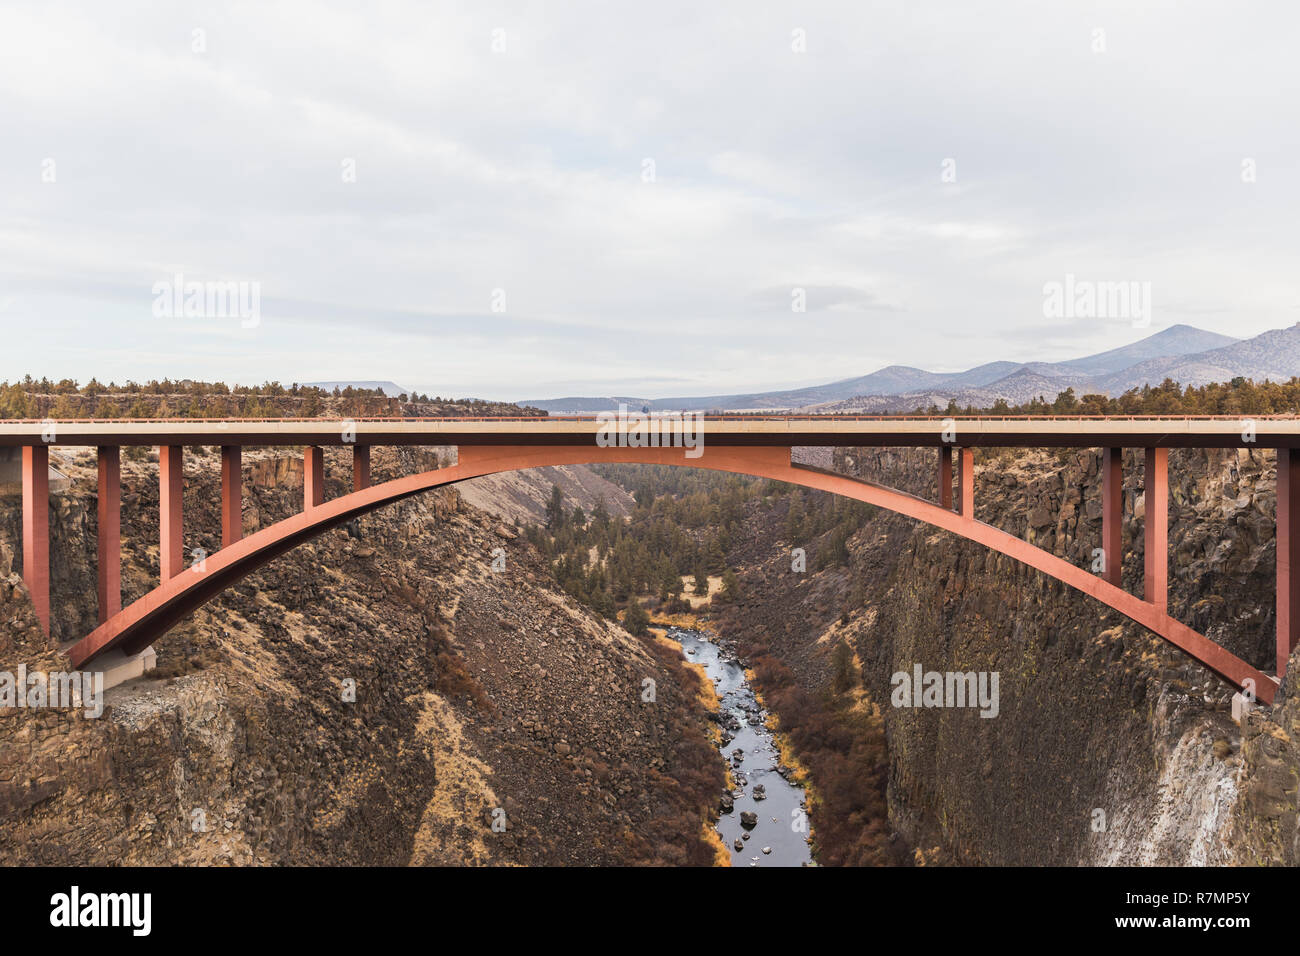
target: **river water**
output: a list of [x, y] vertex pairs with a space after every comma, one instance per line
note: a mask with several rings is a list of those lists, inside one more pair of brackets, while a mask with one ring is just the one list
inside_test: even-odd
[[[759, 705], [741, 667], [730, 652], [719, 647], [700, 632], [673, 627], [667, 637], [681, 643], [685, 659], [703, 666], [721, 701], [720, 722], [724, 738], [719, 750], [731, 769], [736, 788], [732, 793], [735, 808], [721, 814], [716, 827], [731, 856], [733, 866], [802, 866], [811, 863], [804, 791], [783, 778], [779, 752], [765, 723], [767, 712]], [[754, 813], [758, 820], [752, 828], [743, 825], [741, 813]], [[760, 798], [754, 799], [757, 787]]]

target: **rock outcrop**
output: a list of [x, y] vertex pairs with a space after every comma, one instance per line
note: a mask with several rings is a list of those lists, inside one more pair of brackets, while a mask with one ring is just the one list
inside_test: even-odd
[[[1231, 689], [1195, 662], [1114, 611], [1001, 555], [891, 514], [877, 511], [850, 540], [850, 566], [793, 574], [779, 509], [751, 508], [746, 541], [730, 557], [745, 568], [742, 602], [724, 617], [724, 634], [760, 634], [811, 690], [828, 686], [831, 649], [847, 640], [862, 663], [862, 680], [885, 714], [891, 762], [890, 820], [910, 843], [957, 863], [1296, 863], [1297, 706], [1285, 687], [1273, 709], [1257, 709], [1241, 729], [1230, 718]], [[1275, 467], [1271, 451], [1172, 451], [1170, 467], [1170, 612], [1257, 666], [1271, 670], [1273, 647]], [[1098, 453], [1088, 451], [977, 452], [976, 516], [1086, 568], [1100, 544]], [[999, 672], [1001, 702], [997, 718], [981, 718], [977, 709], [890, 707], [891, 676], [919, 664], [927, 671]], [[934, 498], [935, 454], [887, 449], [845, 449], [835, 455], [838, 470]], [[1138, 453], [1126, 454], [1124, 587], [1141, 594], [1143, 491]]]
[[[714, 851], [703, 836], [724, 779], [694, 676], [668, 648], [632, 637], [551, 589], [548, 569], [515, 530], [444, 488], [389, 507], [292, 551], [221, 595], [159, 641], [157, 670], [108, 692], [105, 713], [96, 720], [76, 711], [0, 711], [0, 862], [13, 863], [514, 864], [712, 863]], [[73, 488], [52, 500], [55, 636], [67, 641], [95, 626], [93, 460], [72, 455]], [[0, 669], [68, 666], [58, 648], [45, 644], [13, 567], [20, 507], [10, 498], [0, 500]], [[157, 477], [148, 460], [124, 460], [124, 600], [140, 596], [157, 580]], [[251, 452], [245, 460], [245, 530], [250, 532], [301, 507], [301, 463], [287, 453]], [[186, 548], [216, 550], [219, 525], [216, 455], [187, 452]], [[437, 452], [377, 451], [375, 480], [437, 465]], [[330, 497], [343, 492], [347, 464], [341, 452], [326, 452]], [[493, 571], [494, 555], [505, 555], [505, 571]]]

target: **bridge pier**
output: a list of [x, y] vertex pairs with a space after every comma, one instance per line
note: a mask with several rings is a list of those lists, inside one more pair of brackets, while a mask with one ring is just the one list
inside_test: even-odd
[[939, 489], [938, 504], [947, 510], [952, 510], [952, 479], [953, 475], [952, 446], [945, 444], [939, 448], [938, 481]]
[[1144, 599], [1154, 605], [1162, 612], [1167, 613], [1168, 551], [1168, 448], [1148, 446], [1145, 450], [1144, 475], [1144, 496], [1145, 504], [1144, 527]]
[[159, 446], [160, 528], [160, 576], [163, 584], [182, 572], [184, 563], [182, 511], [183, 489], [183, 447], [178, 445]]
[[959, 513], [964, 517], [974, 519], [974, 482], [973, 447], [962, 447], [959, 451]]
[[[479, 476], [539, 467], [594, 462], [676, 465], [739, 473], [837, 494], [919, 520], [1012, 558], [1104, 603], [1154, 633], [1240, 687], [1252, 687], [1260, 701], [1272, 702], [1276, 681], [1158, 608], [1158, 562], [1151, 570], [1147, 600], [1124, 591], [1084, 569], [975, 518], [973, 447], [962, 447], [958, 453], [958, 513], [910, 494], [793, 463], [790, 448], [782, 444], [716, 444], [700, 463], [678, 447], [605, 447], [591, 444], [547, 445], [534, 443], [535, 425], [510, 442], [491, 432], [498, 444], [458, 444], [457, 464], [399, 478], [310, 508], [316, 488], [324, 492], [323, 451], [311, 443], [331, 440], [324, 432], [303, 432], [292, 444], [306, 448], [305, 490], [308, 511], [272, 525], [184, 579], [161, 585], [88, 634], [68, 651], [75, 667], [115, 649], [136, 653], [220, 591], [295, 546], [381, 506], [432, 489]], [[1292, 595], [1300, 596], [1292, 578], [1300, 574], [1300, 453], [1283, 455], [1279, 473], [1279, 583], [1279, 657], [1293, 648], [1300, 623], [1291, 621]], [[1134, 442], [1130, 434], [1101, 436], [1089, 430], [1077, 447], [1104, 448], [1105, 526], [1112, 548], [1110, 572], [1118, 572], [1118, 523], [1122, 513], [1118, 442], [1131, 441], [1134, 448], [1167, 439], [1168, 422], [1158, 422], [1159, 433]], [[169, 552], [169, 532], [180, 532], [181, 447], [160, 447], [164, 557]], [[1163, 456], [1155, 452], [1147, 479], [1153, 515], [1164, 510], [1166, 487]], [[36, 487], [41, 471], [27, 464], [25, 527], [39, 527]], [[27, 562], [27, 570], [47, 568], [45, 587], [32, 589], [48, 621], [48, 557]], [[364, 471], [369, 452], [354, 447], [354, 483], [370, 483]], [[149, 432], [163, 440], [184, 441], [191, 433], [169, 424], [170, 431]], [[1153, 519], [1146, 533], [1158, 541], [1167, 522]], [[42, 535], [30, 535], [25, 539], [48, 545], [48, 528], [41, 526]], [[223, 430], [221, 440], [239, 442], [237, 437]], [[938, 448], [930, 437], [915, 446]], [[802, 436], [786, 435], [784, 439], [795, 445]], [[29, 458], [45, 450], [27, 448]], [[276, 433], [280, 444], [288, 444], [285, 434]]]
[[98, 621], [102, 624], [121, 610], [121, 584], [120, 507], [121, 491], [120, 448], [116, 446], [99, 446], [97, 450], [98, 471], [97, 500], [98, 534], [97, 549], [97, 579]]
[[226, 548], [238, 542], [242, 537], [242, 447], [236, 446], [221, 446], [221, 467], [222, 547]]
[[1102, 517], [1103, 579], [1118, 587], [1122, 580], [1122, 523], [1123, 505], [1122, 448], [1108, 447], [1103, 448], [1102, 467]]
[[323, 450], [320, 446], [305, 446], [304, 451], [304, 512], [320, 506], [324, 503], [324, 483]]
[[48, 446], [42, 445], [22, 447], [23, 547], [23, 579], [45, 635], [48, 639], [51, 630], [49, 572], [49, 459]]
[[353, 477], [353, 491], [359, 491], [371, 486], [371, 446], [358, 444], [354, 448]]
[[1277, 453], [1276, 556], [1276, 637], [1277, 675], [1280, 680], [1285, 674], [1289, 657], [1294, 650], [1300, 637], [1300, 571], [1300, 449], [1279, 448]]
[[146, 672], [156, 668], [156, 652], [151, 645], [138, 653], [129, 655], [121, 649], [114, 649], [96, 659], [94, 669], [103, 674], [103, 689], [108, 690], [130, 680], [140, 677]]

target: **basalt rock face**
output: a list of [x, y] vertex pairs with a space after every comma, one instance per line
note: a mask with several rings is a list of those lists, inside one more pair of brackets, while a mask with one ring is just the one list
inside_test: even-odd
[[[1297, 678], [1290, 676], [1283, 683], [1282, 691], [1271, 709], [1252, 711], [1243, 724], [1241, 753], [1244, 766], [1241, 776], [1240, 795], [1232, 810], [1232, 833], [1242, 846], [1236, 857], [1243, 863], [1294, 866], [1300, 865], [1300, 816], [1297, 812], [1297, 794], [1300, 790], [1300, 696], [1295, 693]], [[1288, 675], [1300, 674], [1300, 652], [1299, 648], [1291, 657], [1288, 666]]]
[[[1241, 729], [1230, 718], [1232, 689], [1174, 648], [1095, 601], [981, 546], [885, 512], [876, 512], [850, 541], [850, 565], [807, 574], [791, 573], [790, 543], [780, 539], [781, 521], [751, 519], [752, 538], [734, 555], [746, 568], [742, 605], [728, 614], [726, 629], [762, 635], [811, 690], [827, 685], [831, 649], [846, 640], [858, 654], [864, 686], [885, 711], [891, 760], [890, 819], [905, 839], [943, 861], [998, 864], [1296, 862], [1297, 707], [1284, 688], [1276, 707], [1257, 709]], [[1171, 451], [1170, 612], [1263, 670], [1273, 670], [1275, 466], [1272, 452], [1242, 451]], [[1101, 544], [1099, 453], [1087, 451], [976, 453], [976, 516], [1088, 568]], [[911, 676], [918, 663], [925, 672], [996, 672], [999, 676], [998, 715], [981, 718], [979, 708], [890, 706], [897, 672]], [[934, 499], [936, 453], [848, 448], [836, 454], [836, 469]], [[1143, 495], [1140, 452], [1125, 454], [1124, 587], [1141, 595]]]
[[[158, 669], [108, 692], [103, 716], [92, 718], [80, 711], [0, 709], [0, 863], [596, 864], [710, 862], [713, 852], [700, 837], [722, 777], [698, 697], [698, 680], [667, 648], [632, 637], [550, 589], [547, 568], [514, 529], [468, 505], [448, 488], [394, 504], [282, 556], [214, 600], [157, 642]], [[81, 637], [95, 624], [93, 468], [85, 457], [69, 462], [74, 488], [52, 501], [57, 638]], [[0, 670], [68, 668], [66, 656], [45, 642], [14, 569], [20, 504], [0, 499]], [[124, 601], [146, 592], [157, 578], [157, 477], [148, 461], [124, 461]], [[249, 532], [301, 508], [301, 465], [292, 456], [253, 451], [244, 463], [244, 529]], [[218, 547], [218, 469], [215, 455], [187, 452], [186, 549], [192, 559]], [[375, 479], [435, 466], [434, 453], [377, 451]], [[329, 472], [347, 475], [345, 455], [326, 451]], [[330, 498], [345, 491], [342, 478], [328, 482]]]

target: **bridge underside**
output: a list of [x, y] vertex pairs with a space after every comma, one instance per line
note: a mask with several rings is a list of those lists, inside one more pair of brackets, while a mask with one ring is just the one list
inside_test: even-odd
[[[137, 654], [205, 602], [258, 568], [309, 539], [378, 508], [431, 489], [490, 474], [547, 466], [601, 463], [639, 463], [703, 468], [771, 479], [856, 499], [938, 527], [1007, 555], [1093, 597], [1160, 636], [1235, 684], [1270, 704], [1278, 682], [1166, 613], [1165, 448], [1149, 448], [1146, 453], [1148, 494], [1146, 586], [1143, 599], [1119, 588], [1119, 449], [1107, 449], [1104, 464], [1103, 540], [1106, 563], [1103, 575], [1095, 575], [974, 517], [973, 453], [969, 447], [957, 449], [958, 510], [952, 510], [953, 448], [939, 449], [939, 504], [866, 481], [791, 463], [791, 447], [710, 445], [694, 458], [683, 448], [619, 448], [587, 444], [566, 446], [460, 445], [458, 464], [372, 486], [369, 482], [369, 446], [357, 446], [353, 493], [325, 502], [320, 448], [308, 448], [305, 465], [304, 511], [245, 538], [238, 538], [238, 449], [223, 449], [223, 548], [191, 569], [180, 570], [179, 456], [162, 453], [164, 581], [125, 610], [101, 603], [101, 625], [70, 649], [73, 666], [81, 667], [114, 648]], [[1291, 575], [1289, 563], [1284, 596], [1282, 559], [1300, 539], [1300, 481], [1288, 486], [1284, 516], [1282, 465], [1279, 472], [1279, 676], [1293, 643], [1290, 620], [1281, 621], [1282, 601], [1290, 599]], [[1282, 451], [1279, 459], [1298, 466], [1294, 453]]]

